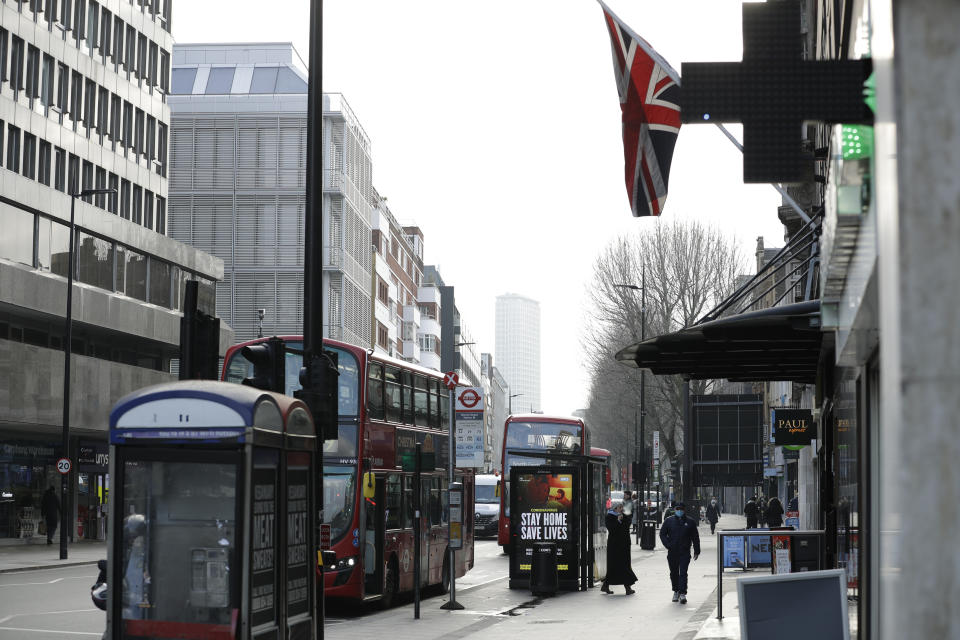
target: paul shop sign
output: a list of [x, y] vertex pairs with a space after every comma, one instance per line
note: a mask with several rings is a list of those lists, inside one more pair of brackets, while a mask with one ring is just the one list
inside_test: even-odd
[[774, 409], [774, 435], [776, 446], [808, 446], [816, 437], [816, 428], [813, 421], [811, 409]]

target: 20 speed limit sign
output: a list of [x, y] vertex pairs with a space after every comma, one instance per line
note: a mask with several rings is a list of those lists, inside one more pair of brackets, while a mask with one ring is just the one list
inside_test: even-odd
[[60, 458], [57, 462], [57, 468], [60, 474], [64, 474], [65, 475], [69, 473], [71, 469], [71, 462], [69, 458]]

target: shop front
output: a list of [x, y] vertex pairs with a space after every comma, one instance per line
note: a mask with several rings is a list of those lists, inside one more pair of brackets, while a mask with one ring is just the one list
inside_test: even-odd
[[107, 540], [107, 519], [110, 482], [109, 472], [109, 443], [81, 439], [78, 444], [77, 469], [77, 508], [76, 539]]
[[60, 443], [52, 439], [47, 440], [13, 437], [0, 443], [0, 543], [18, 541], [28, 542], [34, 539], [46, 539], [46, 527], [41, 511], [42, 496], [46, 489], [52, 485], [59, 495], [60, 478], [55, 465], [61, 449]]

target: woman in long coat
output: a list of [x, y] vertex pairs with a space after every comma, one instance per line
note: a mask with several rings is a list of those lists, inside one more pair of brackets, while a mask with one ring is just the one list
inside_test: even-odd
[[602, 586], [601, 591], [608, 594], [612, 593], [608, 585], [625, 585], [626, 595], [630, 595], [636, 592], [630, 587], [638, 580], [631, 567], [630, 544], [629, 534], [631, 523], [631, 517], [622, 515], [622, 505], [618, 504], [607, 512], [605, 524], [608, 531], [606, 576]]

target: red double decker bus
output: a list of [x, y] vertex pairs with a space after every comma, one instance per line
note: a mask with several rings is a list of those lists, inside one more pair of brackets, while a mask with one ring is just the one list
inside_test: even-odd
[[[325, 596], [372, 601], [388, 607], [397, 593], [414, 589], [414, 473], [410, 470], [417, 442], [428, 459], [433, 452], [434, 464], [421, 472], [420, 585], [441, 584], [445, 592], [449, 585], [447, 517], [449, 398], [440, 373], [333, 340], [323, 340], [324, 348], [337, 354], [339, 413], [338, 438], [323, 442], [323, 505], [320, 541], [329, 537], [329, 548], [336, 553], [336, 563], [325, 570]], [[456, 555], [456, 576], [461, 577], [474, 565], [473, 470], [456, 470], [455, 479], [464, 484], [463, 547]], [[253, 375], [253, 364], [240, 353], [243, 347], [263, 342], [266, 338], [235, 345], [226, 352], [222, 379], [237, 383]], [[300, 388], [299, 375], [302, 364], [302, 336], [281, 336], [287, 348], [285, 378], [287, 395]], [[374, 498], [364, 498], [364, 475], [371, 471], [375, 479]]]
[[574, 417], [560, 417], [541, 414], [521, 414], [508, 416], [504, 426], [502, 461], [502, 486], [498, 533], [498, 541], [505, 553], [509, 554], [510, 536], [509, 489], [510, 469], [514, 466], [538, 465], [558, 462], [554, 459], [515, 455], [508, 452], [524, 450], [534, 454], [539, 452], [581, 455], [588, 451], [588, 433], [583, 421]]

